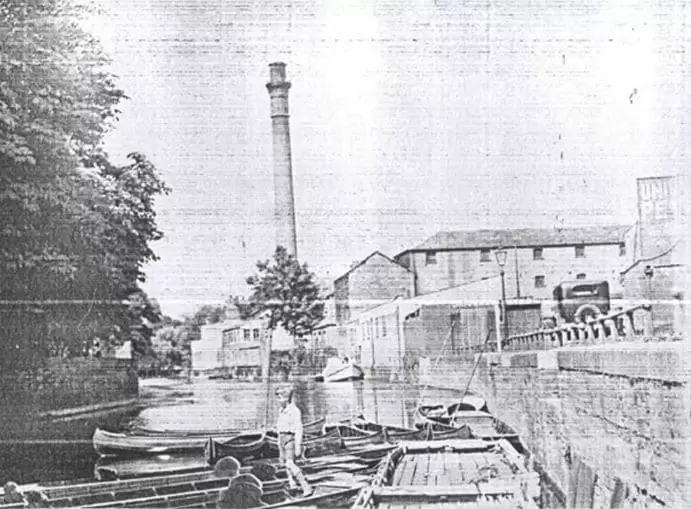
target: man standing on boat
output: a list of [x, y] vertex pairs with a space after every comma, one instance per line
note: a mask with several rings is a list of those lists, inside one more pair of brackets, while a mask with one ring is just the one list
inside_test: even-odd
[[310, 496], [313, 491], [301, 469], [295, 464], [295, 458], [303, 455], [302, 445], [303, 441], [303, 429], [301, 413], [293, 401], [294, 392], [293, 388], [282, 388], [275, 391], [281, 407], [276, 425], [279, 438], [279, 448], [280, 460], [286, 467], [290, 489], [296, 489], [296, 480], [302, 489], [305, 497]]

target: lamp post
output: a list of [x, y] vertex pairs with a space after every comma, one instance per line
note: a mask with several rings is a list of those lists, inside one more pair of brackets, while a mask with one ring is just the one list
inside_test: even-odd
[[650, 325], [650, 332], [653, 333], [654, 331], [653, 298], [652, 285], [652, 280], [654, 273], [654, 268], [650, 265], [646, 265], [644, 271], [644, 275], [647, 281], [647, 295], [648, 303], [650, 307], [649, 311]]
[[495, 252], [496, 261], [500, 269], [502, 297], [502, 337], [503, 335], [502, 341], [505, 341], [508, 337], [508, 329], [507, 308], [506, 301], [505, 278], [505, 273], [504, 268], [507, 261], [507, 251], [499, 247]]

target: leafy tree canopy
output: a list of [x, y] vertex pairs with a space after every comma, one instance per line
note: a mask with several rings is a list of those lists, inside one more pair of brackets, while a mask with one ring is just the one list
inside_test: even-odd
[[124, 168], [112, 164], [103, 149], [103, 137], [118, 120], [119, 104], [126, 96], [107, 69], [109, 62], [96, 40], [81, 28], [80, 19], [88, 11], [65, 0], [28, 0], [24, 2], [0, 2], [0, 207], [3, 217], [0, 239], [1, 309], [4, 327], [0, 329], [0, 363], [13, 367], [52, 355], [79, 355], [95, 337], [106, 338], [117, 344], [127, 339], [150, 340], [144, 320], [153, 312], [149, 303], [144, 303], [139, 283], [145, 280], [143, 266], [157, 259], [149, 244], [161, 237], [153, 207], [155, 196], [169, 191], [145, 156], [134, 152]]
[[295, 257], [289, 254], [284, 247], [278, 246], [272, 259], [257, 262], [257, 273], [247, 278], [247, 284], [252, 288], [252, 293], [247, 302], [252, 314], [261, 313], [268, 311], [269, 328], [273, 329], [279, 324], [296, 337], [309, 333], [324, 317], [324, 306], [319, 294], [319, 290], [315, 276], [309, 269], [307, 264], [300, 265]]

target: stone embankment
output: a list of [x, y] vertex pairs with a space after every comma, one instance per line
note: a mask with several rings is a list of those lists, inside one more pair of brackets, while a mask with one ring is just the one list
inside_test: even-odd
[[469, 389], [487, 399], [490, 410], [519, 433], [536, 462], [555, 485], [560, 504], [571, 507], [691, 507], [691, 496], [689, 492], [691, 437], [688, 342], [680, 341], [665, 343], [636, 342], [564, 347], [549, 350], [496, 353], [487, 353], [474, 358], [426, 360], [421, 361], [420, 384], [464, 390], [476, 363], [477, 367]]

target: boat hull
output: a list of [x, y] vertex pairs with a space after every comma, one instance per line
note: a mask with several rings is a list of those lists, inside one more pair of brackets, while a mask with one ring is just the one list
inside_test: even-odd
[[327, 366], [322, 373], [323, 381], [328, 383], [341, 382], [355, 380], [360, 380], [364, 378], [364, 371], [358, 366], [351, 363], [345, 364]]
[[[93, 440], [94, 449], [100, 456], [146, 456], [175, 453], [194, 453], [203, 451], [209, 436], [176, 436], [162, 435], [156, 436], [146, 435], [145, 436], [111, 432], [97, 428], [94, 433]], [[235, 437], [237, 433], [230, 435], [215, 435], [216, 439], [223, 440]]]
[[[305, 459], [323, 455], [336, 453], [344, 448], [343, 440], [336, 428], [319, 436], [307, 436], [303, 438], [303, 446]], [[278, 435], [274, 432], [268, 432], [267, 437], [264, 455], [270, 458], [279, 456]]]

